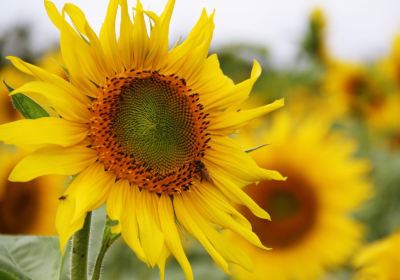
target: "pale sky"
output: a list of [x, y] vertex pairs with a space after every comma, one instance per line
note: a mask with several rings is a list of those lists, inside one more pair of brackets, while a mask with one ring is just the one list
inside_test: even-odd
[[[264, 45], [269, 47], [271, 51], [271, 59], [277, 64], [285, 64], [293, 60], [297, 50], [298, 44], [306, 25], [308, 16], [312, 7], [319, 6], [325, 10], [328, 20], [328, 43], [333, 53], [340, 58], [354, 60], [371, 60], [382, 55], [389, 50], [394, 35], [400, 32], [400, 0], [244, 0], [177, 0], [171, 27], [171, 38], [177, 38], [186, 34], [195, 23], [204, 6], [208, 11], [216, 10], [215, 21], [216, 25], [213, 42], [214, 47], [232, 43], [246, 42]], [[35, 49], [39, 50], [57, 41], [58, 33], [48, 19], [45, 13], [42, 0], [0, 0], [0, 34], [8, 27], [16, 23], [28, 23], [33, 26]], [[108, 0], [55, 0], [56, 5], [60, 7], [67, 2], [75, 3], [83, 9], [94, 28], [98, 30], [103, 20]], [[142, 0], [144, 8], [161, 12], [166, 0]], [[131, 6], [137, 1], [128, 0]]]

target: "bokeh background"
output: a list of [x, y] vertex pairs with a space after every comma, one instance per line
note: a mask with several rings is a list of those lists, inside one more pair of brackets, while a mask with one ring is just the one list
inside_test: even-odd
[[[304, 246], [304, 254], [308, 254], [318, 268], [313, 269], [305, 265], [302, 272], [289, 276], [282, 272], [277, 276], [256, 279], [352, 279], [360, 276], [365, 263], [389, 263], [392, 253], [377, 249], [369, 254], [370, 260], [363, 257], [373, 243], [389, 240], [386, 250], [400, 250], [400, 244], [391, 241], [400, 225], [400, 3], [396, 0], [352, 1], [256, 1], [188, 1], [178, 0], [171, 27], [171, 42], [186, 36], [204, 6], [210, 11], [216, 9], [216, 27], [211, 53], [218, 53], [223, 71], [237, 83], [249, 77], [253, 59], [257, 59], [262, 64], [263, 72], [254, 89], [248, 107], [267, 103], [284, 96], [287, 106], [257, 123], [251, 124], [251, 128], [239, 135], [245, 147], [269, 144], [257, 153], [267, 157], [279, 149], [277, 144], [287, 143], [286, 149], [296, 154], [297, 149], [308, 150], [301, 156], [285, 156], [297, 166], [296, 173], [302, 175], [312, 174], [323, 183], [313, 185], [305, 193], [323, 189], [334, 205], [341, 205], [351, 197], [356, 203], [344, 211], [330, 211], [329, 219], [334, 223], [345, 217], [362, 227], [352, 250], [336, 261], [314, 253], [317, 247], [329, 251], [334, 250], [333, 244], [310, 233], [304, 235], [315, 239], [315, 247]], [[16, 55], [67, 78], [57, 46], [58, 33], [47, 18], [41, 1], [0, 1], [0, 11], [8, 11], [0, 16], [0, 76], [9, 86], [16, 88], [30, 79], [12, 68], [4, 57], [8, 55]], [[23, 156], [23, 151], [0, 144], [0, 233], [54, 235], [53, 219], [58, 200], [64, 187], [66, 178], [56, 177], [42, 178], [31, 183], [15, 184], [7, 182], [7, 175], [17, 160]], [[106, 258], [104, 279], [158, 279], [157, 271], [145, 267], [122, 242], [116, 242]], [[187, 244], [196, 279], [229, 279], [212, 262], [202, 249], [189, 239]], [[85, 11], [90, 22], [98, 30], [104, 17], [108, 1], [78, 0], [70, 2], [77, 4]], [[0, 86], [0, 124], [20, 118], [7, 97], [7, 87], [2, 82]], [[294, 256], [283, 259], [283, 270], [290, 269], [293, 262], [300, 262], [303, 255], [285, 248], [285, 254]], [[269, 211], [277, 211], [290, 221], [293, 206], [285, 200], [280, 206]], [[168, 267], [167, 279], [184, 279], [178, 265], [172, 261]], [[265, 134], [278, 135], [285, 125], [296, 132], [273, 138], [280, 143], [265, 143]], [[160, 12], [165, 0], [146, 0], [143, 7]], [[302, 146], [296, 143], [304, 141], [303, 130], [321, 139], [315, 147], [311, 139]], [[344, 229], [332, 227], [325, 235], [339, 236]], [[361, 161], [367, 168], [355, 171], [348, 166]], [[326, 201], [313, 209], [316, 213], [327, 210]], [[268, 231], [278, 230], [278, 235], [284, 233], [285, 228], [265, 227]], [[345, 153], [341, 161], [319, 160], [332, 158]], [[267, 253], [281, 259], [278, 248]], [[262, 192], [257, 194], [261, 201], [270, 199]], [[361, 183], [366, 187], [360, 193], [354, 190]], [[311, 216], [304, 216], [303, 227], [311, 221]], [[95, 225], [101, 233], [101, 218]], [[56, 4], [60, 7], [67, 1], [56, 0]], [[304, 238], [299, 238], [295, 246], [304, 243]], [[281, 120], [286, 117], [290, 119], [290, 125]], [[391, 268], [379, 268], [377, 272], [387, 271]], [[99, 218], [104, 213], [101, 208], [97, 214]], [[328, 139], [337, 139], [334, 145]], [[349, 241], [343, 236], [343, 244]], [[299, 180], [292, 183], [300, 185]]]

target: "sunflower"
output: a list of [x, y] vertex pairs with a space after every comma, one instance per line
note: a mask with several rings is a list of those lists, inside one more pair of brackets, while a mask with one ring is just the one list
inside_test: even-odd
[[[269, 215], [244, 193], [241, 187], [251, 182], [270, 179], [283, 180], [279, 172], [262, 169], [229, 136], [251, 120], [283, 106], [282, 100], [254, 109], [240, 110], [240, 104], [245, 101], [261, 71], [260, 65], [255, 62], [249, 79], [236, 85], [221, 72], [217, 55], [207, 55], [214, 27], [213, 16], [204, 11], [186, 40], [169, 49], [168, 32], [174, 1], [169, 0], [161, 16], [143, 9], [140, 2], [136, 5], [132, 22], [126, 0], [111, 0], [99, 38], [89, 25], [82, 11], [72, 4], [66, 4], [61, 14], [52, 2], [44, 1], [49, 16], [60, 32], [61, 53], [69, 76], [67, 81], [49, 72], [14, 57], [9, 58], [18, 69], [37, 78], [14, 91], [22, 92], [40, 104], [54, 109], [60, 117], [47, 117], [34, 120], [22, 120], [0, 126], [0, 140], [33, 150], [31, 154], [18, 163], [10, 176], [10, 181], [28, 181], [45, 174], [77, 175], [62, 197], [57, 214], [56, 225], [62, 249], [74, 232], [82, 228], [86, 213], [106, 203], [108, 216], [119, 223], [112, 229], [121, 235], [139, 258], [151, 266], [158, 266], [163, 276], [166, 258], [172, 254], [182, 267], [187, 279], [193, 279], [191, 268], [182, 246], [182, 234], [189, 233], [199, 241], [218, 265], [227, 273], [232, 262], [248, 268], [251, 264], [248, 257], [224, 238], [223, 229], [231, 229], [260, 248], [264, 248], [245, 219], [230, 203], [234, 202], [246, 205], [257, 217], [268, 219]], [[121, 18], [118, 39], [115, 30], [118, 11]], [[151, 29], [145, 24], [148, 19], [151, 23]]]
[[400, 89], [400, 35], [397, 35], [393, 40], [391, 52], [383, 60], [379, 62], [379, 66], [380, 70], [384, 73], [393, 85], [399, 89]]
[[55, 233], [54, 223], [57, 206], [57, 199], [62, 191], [63, 182], [63, 178], [56, 176], [48, 176], [36, 179], [28, 183], [10, 182], [7, 179], [9, 173], [18, 160], [21, 159], [21, 154], [11, 150], [10, 147], [0, 146], [0, 234], [25, 234], [50, 235]]
[[[234, 270], [234, 279], [242, 279], [257, 280], [316, 279], [322, 275], [324, 271], [340, 264], [348, 258], [356, 247], [362, 235], [362, 226], [348, 216], [370, 195], [370, 189], [365, 177], [368, 167], [368, 162], [351, 158], [354, 147], [354, 142], [329, 132], [330, 118], [312, 114], [300, 116], [292, 113], [285, 112], [274, 116], [266, 134], [256, 138], [259, 143], [272, 144], [251, 153], [261, 167], [277, 168], [289, 178], [284, 182], [262, 180], [257, 184], [248, 185], [244, 190], [261, 207], [271, 214], [272, 222], [268, 222], [251, 215], [247, 209], [240, 206], [239, 210], [250, 222], [254, 231], [258, 235], [265, 246], [272, 247], [271, 251], [261, 250], [234, 234], [229, 235], [233, 243], [237, 244], [250, 255], [254, 263], [254, 270], [250, 272], [236, 266]], [[251, 141], [249, 135], [242, 135], [249, 139], [244, 142]]]
[[303, 41], [303, 49], [310, 57], [315, 58], [324, 63], [329, 62], [329, 58], [330, 58], [327, 46], [326, 45], [326, 17], [324, 11], [319, 7], [315, 7], [311, 12], [308, 25], [308, 30], [305, 37]]
[[373, 71], [361, 65], [341, 62], [332, 62], [329, 66], [324, 79], [324, 89], [327, 95], [327, 97], [332, 103], [331, 105], [339, 116], [350, 116], [360, 118], [368, 121], [371, 116], [380, 115], [384, 110], [385, 100], [388, 94], [384, 87], [377, 78], [373, 77], [372, 73]]
[[397, 232], [392, 234], [384, 239], [376, 241], [371, 244], [367, 245], [359, 252], [354, 261], [354, 265], [358, 270], [353, 280], [396, 280], [400, 279], [398, 269], [400, 265], [400, 257], [398, 253], [400, 246], [400, 233]]

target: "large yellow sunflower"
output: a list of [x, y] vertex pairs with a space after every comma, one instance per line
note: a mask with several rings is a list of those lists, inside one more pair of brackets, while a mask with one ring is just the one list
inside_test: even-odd
[[58, 204], [58, 198], [63, 190], [63, 178], [60, 176], [48, 176], [36, 179], [28, 183], [12, 182], [7, 181], [8, 175], [17, 161], [21, 159], [21, 154], [11, 150], [10, 147], [0, 146], [0, 234], [29, 234], [48, 235], [55, 234], [55, 225], [54, 227], [55, 214]]
[[239, 244], [245, 252], [249, 253], [254, 263], [254, 270], [250, 272], [238, 267], [234, 271], [234, 278], [244, 280], [291, 280], [310, 280], [319, 278], [324, 271], [340, 264], [350, 256], [362, 237], [362, 227], [349, 216], [370, 194], [370, 189], [365, 177], [368, 167], [368, 162], [350, 157], [354, 150], [354, 142], [329, 132], [331, 122], [320, 114], [301, 117], [285, 112], [274, 116], [267, 132], [257, 139], [258, 144], [271, 144], [251, 153], [259, 165], [266, 168], [278, 168], [289, 178], [281, 182], [267, 180], [247, 186], [244, 190], [264, 209], [271, 214], [271, 223], [253, 216], [246, 208], [239, 207], [240, 212], [247, 218], [264, 245], [273, 249], [269, 251], [261, 250], [236, 235], [231, 235], [232, 243]]
[[400, 246], [400, 233], [393, 233], [393, 234], [381, 240], [376, 241], [371, 244], [365, 246], [357, 255], [354, 261], [354, 265], [358, 271], [353, 279], [356, 280], [400, 280], [400, 273], [399, 275], [400, 258], [399, 252]]
[[[205, 10], [186, 40], [169, 49], [168, 28], [175, 1], [170, 0], [160, 17], [151, 11], [144, 11], [140, 2], [136, 6], [133, 22], [126, 1], [111, 0], [99, 38], [88, 24], [82, 11], [72, 4], [66, 4], [60, 14], [52, 2], [45, 1], [47, 13], [61, 34], [60, 42], [62, 57], [69, 75], [69, 81], [14, 57], [9, 58], [18, 69], [37, 78], [14, 91], [24, 93], [42, 105], [52, 107], [60, 117], [49, 117], [32, 120], [22, 120], [0, 126], [0, 140], [33, 150], [31, 154], [18, 163], [10, 176], [10, 181], [27, 181], [45, 174], [78, 174], [63, 196], [57, 213], [56, 224], [62, 249], [73, 233], [82, 227], [86, 213], [106, 202], [108, 217], [119, 222], [115, 228], [140, 259], [152, 266], [159, 266], [162, 276], [166, 258], [172, 253], [182, 267], [187, 279], [193, 279], [191, 268], [181, 243], [181, 234], [186, 231], [197, 239], [221, 268], [228, 273], [231, 262], [248, 268], [251, 264], [247, 256], [225, 239], [221, 231], [226, 228], [235, 231], [256, 246], [264, 248], [247, 221], [231, 206], [231, 202], [243, 204], [258, 217], [268, 219], [269, 215], [244, 193], [241, 187], [250, 182], [272, 179], [282, 180], [282, 176], [277, 172], [259, 168], [229, 135], [251, 120], [282, 106], [282, 100], [250, 110], [240, 110], [241, 103], [246, 99], [261, 71], [259, 63], [255, 62], [249, 79], [236, 85], [221, 72], [216, 55], [207, 56], [214, 27], [213, 20], [214, 14], [208, 15]], [[118, 38], [114, 29], [119, 11], [121, 24]], [[151, 28], [145, 24], [148, 19], [151, 23]]]

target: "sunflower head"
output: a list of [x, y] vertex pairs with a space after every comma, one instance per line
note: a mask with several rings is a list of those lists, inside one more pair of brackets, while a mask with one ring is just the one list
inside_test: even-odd
[[395, 86], [395, 87], [398, 91], [400, 88], [400, 35], [398, 34], [397, 34], [394, 39], [392, 45], [391, 52], [384, 58], [378, 63], [378, 67], [382, 72], [388, 79], [391, 84]]
[[116, 77], [111, 78], [102, 89], [96, 101], [92, 103], [90, 108], [93, 115], [90, 121], [90, 135], [93, 145], [106, 169], [114, 172], [118, 179], [125, 179], [134, 184], [153, 192], [171, 194], [188, 190], [193, 183], [193, 179], [197, 176], [195, 162], [203, 160], [208, 144], [211, 139], [207, 129], [210, 122], [208, 118], [209, 114], [204, 112], [204, 107], [199, 101], [199, 95], [187, 87], [185, 80], [173, 75], [166, 76], [154, 71], [137, 71], [132, 69]]
[[268, 222], [252, 216], [247, 209], [240, 207], [240, 211], [249, 221], [264, 245], [273, 249], [269, 251], [263, 251], [234, 236], [231, 238], [250, 254], [254, 264], [254, 270], [251, 274], [240, 268], [236, 269], [234, 273], [236, 279], [265, 279], [266, 275], [272, 280], [301, 279], [319, 279], [326, 270], [331, 269], [342, 263], [349, 257], [360, 241], [363, 230], [359, 223], [350, 218], [350, 214], [356, 210], [358, 206], [370, 196], [371, 190], [366, 176], [370, 166], [367, 161], [352, 158], [355, 148], [354, 142], [330, 131], [332, 119], [319, 114], [299, 115], [287, 112], [283, 112], [274, 116], [265, 134], [253, 139], [251, 134], [244, 135], [245, 142], [253, 141], [272, 144], [251, 153], [260, 166], [268, 168], [278, 168], [287, 177], [287, 181], [274, 181], [264, 180], [256, 184], [248, 185], [244, 190], [261, 207], [270, 213], [272, 221]]
[[339, 110], [338, 115], [349, 115], [368, 120], [369, 117], [375, 114], [380, 114], [383, 109], [387, 94], [380, 81], [373, 76], [371, 70], [370, 70], [359, 65], [337, 62], [330, 65], [326, 74], [324, 85], [324, 89], [328, 95], [328, 99], [332, 100], [332, 105]]
[[[22, 92], [44, 107], [52, 110], [50, 117], [19, 121], [0, 126], [0, 140], [30, 149], [31, 153], [16, 165], [10, 176], [11, 181], [27, 181], [46, 174], [77, 175], [60, 200], [56, 223], [62, 249], [73, 233], [82, 228], [86, 214], [106, 202], [108, 216], [119, 223], [112, 230], [120, 234], [140, 259], [152, 266], [158, 265], [163, 276], [166, 258], [172, 254], [181, 265], [187, 278], [192, 280], [193, 276], [181, 242], [182, 235], [189, 233], [200, 242], [218, 265], [228, 273], [232, 262], [249, 268], [252, 262], [238, 248], [232, 248], [222, 232], [226, 229], [236, 232], [256, 246], [264, 248], [246, 220], [231, 204], [236, 203], [247, 206], [258, 218], [269, 219], [268, 213], [262, 209], [241, 189], [244, 185], [262, 180], [283, 178], [279, 173], [258, 167], [251, 157], [230, 136], [250, 121], [282, 106], [282, 100], [256, 108], [243, 110], [242, 106], [261, 72], [261, 66], [255, 62], [249, 79], [236, 85], [221, 71], [217, 56], [208, 54], [214, 26], [214, 15], [203, 11], [196, 25], [184, 41], [169, 49], [168, 31], [174, 3], [170, 0], [161, 15], [143, 9], [139, 0], [132, 15], [126, 0], [110, 0], [104, 23], [98, 35], [90, 26], [81, 10], [73, 4], [66, 4], [60, 13], [52, 2], [45, 1], [46, 9], [51, 19], [60, 32], [60, 48], [68, 79], [13, 57], [8, 58], [19, 70], [35, 77], [35, 81], [26, 84], [11, 93]], [[116, 22], [120, 22], [119, 36], [116, 35]]]
[[303, 41], [303, 50], [312, 58], [314, 58], [322, 62], [328, 62], [329, 58], [328, 52], [326, 44], [326, 17], [324, 12], [321, 8], [317, 7], [312, 10], [310, 15], [307, 32]]

